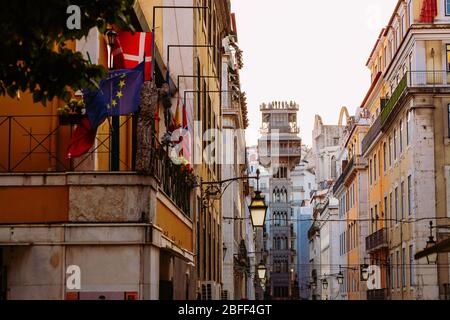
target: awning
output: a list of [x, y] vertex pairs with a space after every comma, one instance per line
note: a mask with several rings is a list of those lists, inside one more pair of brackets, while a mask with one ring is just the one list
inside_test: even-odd
[[419, 260], [420, 259], [428, 256], [435, 253], [450, 253], [450, 238], [440, 242], [434, 246], [426, 249], [420, 252], [415, 255], [415, 260]]

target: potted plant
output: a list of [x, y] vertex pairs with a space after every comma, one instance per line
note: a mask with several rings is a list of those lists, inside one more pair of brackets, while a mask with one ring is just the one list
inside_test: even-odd
[[60, 125], [68, 125], [79, 124], [86, 113], [84, 101], [83, 100], [71, 99], [67, 104], [60, 108], [58, 108], [57, 112], [59, 117]]
[[189, 188], [194, 188], [199, 185], [198, 184], [198, 180], [194, 173], [194, 169], [191, 166], [188, 160], [183, 157], [173, 157], [172, 160], [180, 172]]

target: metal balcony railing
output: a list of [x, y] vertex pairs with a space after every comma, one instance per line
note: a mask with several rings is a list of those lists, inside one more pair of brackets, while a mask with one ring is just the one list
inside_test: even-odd
[[342, 173], [338, 179], [336, 181], [333, 187], [333, 192], [335, 193], [338, 189], [345, 181], [348, 175], [355, 169], [359, 168], [363, 168], [368, 165], [367, 164], [367, 160], [361, 156], [353, 156], [345, 167]]
[[264, 155], [271, 156], [296, 156], [301, 155], [301, 147], [283, 148], [277, 148], [275, 147], [271, 149], [269, 148], [261, 148], [260, 152]]
[[362, 143], [363, 155], [368, 150], [372, 143], [383, 129], [389, 118], [397, 113], [398, 109], [398, 103], [404, 95], [408, 88], [413, 89], [422, 89], [425, 91], [433, 91], [450, 88], [450, 72], [446, 71], [408, 71], [403, 77], [389, 99], [383, 99], [381, 106], [382, 110], [380, 115], [372, 125], [368, 133]]
[[[103, 133], [99, 131], [96, 136], [94, 147], [85, 155], [77, 159], [68, 159], [66, 155], [68, 146], [74, 132], [74, 125], [62, 125], [57, 116], [0, 116], [0, 173], [50, 173], [79, 172], [112, 172], [109, 167], [111, 132]], [[151, 173], [159, 180], [161, 188], [168, 197], [182, 210], [185, 215], [190, 215], [190, 186], [192, 186], [192, 177], [179, 166], [174, 164], [167, 151], [161, 145], [155, 136], [152, 140], [151, 165]], [[133, 142], [132, 147], [119, 155], [121, 172], [134, 172], [135, 148]], [[133, 116], [121, 118], [121, 128], [128, 129], [127, 124], [131, 125]], [[98, 165], [101, 158], [105, 166]], [[135, 132], [130, 140], [135, 141]]]
[[384, 228], [383, 228], [374, 233], [367, 237], [366, 238], [366, 251], [370, 252], [381, 248], [389, 246], [388, 245], [388, 229]]
[[381, 117], [378, 117], [374, 123], [373, 123], [368, 132], [364, 138], [362, 142], [362, 153], [365, 154], [366, 152], [370, 147], [372, 143], [377, 137], [380, 133], [382, 129], [382, 126]]
[[168, 153], [155, 137], [152, 139], [152, 146], [151, 159], [152, 167], [151, 171], [155, 177], [159, 180], [161, 188], [164, 192], [182, 211], [186, 216], [190, 217], [191, 210], [190, 207], [190, 197], [194, 184], [183, 167], [174, 163], [170, 158]]
[[[99, 169], [94, 160], [104, 156], [106, 160], [111, 152], [111, 131], [104, 133], [98, 131], [93, 149], [85, 155], [77, 159], [68, 159], [66, 154], [68, 146], [74, 132], [74, 125], [62, 125], [57, 115], [34, 115], [32, 116], [0, 116], [0, 135], [1, 139], [0, 148], [0, 173], [37, 173], [60, 172], [93, 171], [108, 171], [108, 169]], [[130, 165], [126, 154], [119, 154], [121, 171], [132, 171], [134, 165]], [[120, 129], [132, 124], [132, 116], [122, 118]]]

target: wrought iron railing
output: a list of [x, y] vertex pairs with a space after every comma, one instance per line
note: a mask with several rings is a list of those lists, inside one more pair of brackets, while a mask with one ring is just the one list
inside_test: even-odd
[[368, 290], [367, 293], [367, 300], [388, 300], [388, 290], [386, 289], [378, 289], [376, 290]]
[[[104, 155], [111, 154], [111, 131], [104, 133], [98, 132], [94, 146], [87, 154], [77, 159], [67, 159], [67, 148], [74, 131], [74, 125], [61, 125], [58, 116], [46, 115], [34, 115], [32, 116], [0, 116], [0, 173], [26, 173], [93, 171], [109, 171], [109, 166], [103, 167], [95, 165], [95, 159]], [[121, 171], [133, 171], [133, 166], [123, 153], [120, 157]], [[122, 118], [120, 128], [131, 124], [132, 116]]]
[[152, 166], [151, 171], [155, 177], [159, 180], [161, 189], [182, 211], [186, 216], [190, 217], [191, 210], [190, 205], [190, 199], [191, 191], [194, 187], [194, 181], [188, 176], [189, 174], [184, 166], [175, 164], [169, 156], [167, 149], [167, 147], [163, 147], [155, 136], [152, 140], [151, 164]]
[[370, 147], [373, 142], [377, 137], [380, 133], [382, 129], [382, 126], [381, 117], [378, 117], [374, 123], [373, 123], [368, 132], [362, 141], [362, 153], [365, 154]]
[[384, 247], [388, 245], [388, 229], [384, 228], [383, 228], [372, 234], [367, 237], [366, 238], [366, 251], [372, 251], [379, 248]]
[[432, 90], [434, 91], [438, 89], [450, 88], [450, 72], [446, 71], [408, 71], [403, 77], [389, 99], [382, 99], [380, 116], [377, 119], [372, 125], [368, 133], [362, 142], [363, 154], [367, 151], [372, 143], [383, 129], [389, 118], [396, 113], [398, 103], [408, 88], [415, 89]]
[[438, 71], [407, 71], [407, 86], [413, 88], [441, 88], [450, 85], [450, 72], [446, 71], [436, 70]]
[[[74, 131], [74, 125], [61, 125], [57, 116], [38, 116], [0, 116], [0, 173], [46, 173], [53, 172], [57, 173], [70, 172], [111, 172], [109, 162], [111, 150], [110, 142], [111, 136], [111, 129], [104, 133], [98, 131], [94, 147], [85, 155], [77, 159], [68, 159], [66, 155], [68, 146]], [[192, 177], [180, 166], [175, 164], [170, 158], [166, 149], [159, 142], [155, 136], [152, 140], [151, 172], [160, 182], [161, 189], [186, 215], [190, 216], [190, 192], [194, 186]], [[126, 154], [119, 154], [121, 167], [120, 171], [130, 172], [134, 171], [133, 151], [127, 150]], [[125, 127], [131, 123], [133, 116], [122, 118], [120, 128]], [[99, 165], [97, 160], [104, 156], [104, 165]]]
[[404, 92], [408, 85], [408, 74], [405, 74], [404, 76], [392, 94], [392, 95], [381, 112], [380, 117], [381, 121], [381, 125], [383, 125], [384, 124], [396, 105], [400, 98]]
[[355, 156], [350, 159], [350, 160], [345, 167], [342, 173], [338, 179], [335, 183], [333, 187], [333, 192], [336, 193], [336, 192], [339, 188], [345, 181], [350, 172], [356, 168], [363, 167], [367, 166], [367, 160], [361, 156]]

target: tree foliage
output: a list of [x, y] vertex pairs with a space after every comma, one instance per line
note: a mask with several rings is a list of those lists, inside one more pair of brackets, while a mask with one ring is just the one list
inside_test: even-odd
[[[106, 32], [108, 25], [115, 25], [121, 29], [134, 31], [131, 22], [131, 16], [134, 0], [11, 0], [2, 2], [0, 14], [0, 96], [8, 95], [15, 98], [19, 91], [30, 91], [33, 95], [33, 100], [44, 104], [55, 97], [68, 101], [71, 95], [71, 90], [78, 90], [84, 88], [93, 88], [99, 80], [107, 75], [105, 68], [99, 65], [94, 65], [84, 59], [81, 53], [72, 51], [65, 46], [67, 41], [80, 39], [88, 34], [92, 28], [97, 27], [101, 33]], [[81, 17], [81, 29], [71, 31], [67, 27], [67, 20], [70, 16], [66, 9], [71, 5], [76, 5], [80, 7]]]

